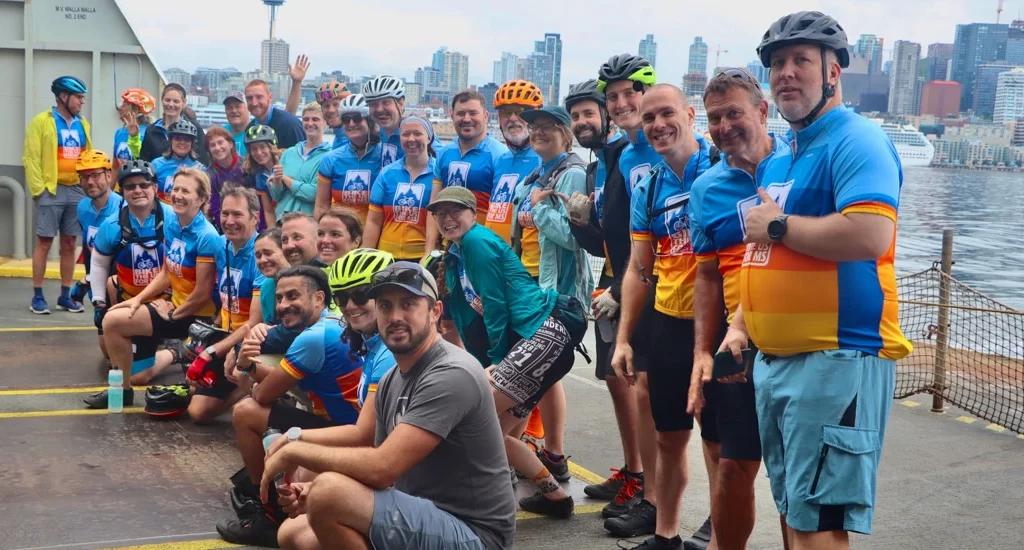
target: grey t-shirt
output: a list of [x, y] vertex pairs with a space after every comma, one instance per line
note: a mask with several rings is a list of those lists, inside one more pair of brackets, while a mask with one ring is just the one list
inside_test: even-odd
[[465, 351], [439, 338], [407, 374], [396, 368], [390, 370], [379, 382], [376, 401], [376, 446], [380, 446], [399, 423], [407, 423], [440, 436], [442, 440], [436, 448], [395, 483], [396, 489], [410, 495], [430, 500], [438, 507], [464, 521], [490, 549], [513, 548], [515, 531], [515, 503], [503, 439], [488, 379], [478, 361]]

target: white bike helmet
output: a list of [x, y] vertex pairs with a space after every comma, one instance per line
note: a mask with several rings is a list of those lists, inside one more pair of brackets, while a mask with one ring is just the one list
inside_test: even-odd
[[339, 106], [339, 115], [350, 114], [359, 114], [365, 118], [369, 117], [369, 108], [363, 95], [359, 94], [352, 94], [342, 100]]
[[402, 81], [394, 77], [387, 75], [381, 75], [371, 79], [362, 86], [361, 92], [366, 101], [370, 101], [387, 98], [392, 98], [397, 100], [405, 98], [405, 88]]

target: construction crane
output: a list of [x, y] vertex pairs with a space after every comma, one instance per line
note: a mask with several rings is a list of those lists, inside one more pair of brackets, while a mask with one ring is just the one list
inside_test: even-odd
[[729, 53], [729, 51], [727, 50], [722, 50], [720, 45], [719, 44], [716, 50], [715, 67], [716, 72], [720, 66], [719, 63], [719, 58], [721, 53]]
[[997, 15], [996, 24], [1000, 23], [1001, 14], [1004, 10], [1004, 0], [998, 0]]

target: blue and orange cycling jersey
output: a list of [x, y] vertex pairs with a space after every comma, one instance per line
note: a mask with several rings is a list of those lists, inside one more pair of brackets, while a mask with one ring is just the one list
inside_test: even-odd
[[[77, 206], [77, 218], [82, 229], [83, 241], [83, 246], [89, 249], [94, 248], [95, 240], [101, 226], [105, 223], [109, 223], [107, 219], [118, 214], [123, 203], [123, 198], [117, 193], [111, 191], [105, 205], [98, 210], [92, 205], [92, 199], [87, 197], [80, 200]], [[117, 224], [116, 219], [111, 222]], [[86, 265], [87, 271], [90, 266]]]
[[200, 167], [204, 172], [207, 169], [197, 161], [190, 157], [180, 158], [173, 155], [169, 158], [163, 155], [152, 162], [152, 166], [156, 176], [157, 190], [157, 195], [158, 199], [166, 204], [170, 204], [170, 197], [173, 186], [173, 179], [178, 170], [182, 168]]
[[255, 301], [260, 303], [260, 292], [265, 277], [257, 270], [254, 252], [255, 233], [241, 250], [235, 251], [233, 245], [223, 237], [220, 245], [221, 249], [217, 257], [218, 287], [221, 306], [221, 327], [230, 330], [238, 328], [249, 321], [251, 304]]
[[65, 185], [74, 185], [79, 183], [79, 176], [76, 169], [77, 161], [80, 155], [87, 147], [87, 137], [84, 127], [79, 116], [73, 116], [69, 124], [59, 112], [57, 108], [53, 106], [53, 117], [55, 122], [57, 141], [56, 145], [57, 175], [57, 183]]
[[[379, 170], [398, 160], [403, 159], [405, 155], [404, 151], [401, 147], [400, 132], [397, 130], [389, 136], [382, 128], [380, 131], [381, 137], [379, 163]], [[442, 144], [435, 135], [431, 145], [435, 153], [439, 153], [442, 148]]]
[[[693, 318], [693, 292], [696, 273], [696, 264], [691, 241], [689, 207], [691, 187], [694, 181], [711, 166], [710, 146], [701, 136], [694, 134], [700, 148], [689, 159], [681, 178], [665, 163], [656, 166], [656, 179], [649, 173], [634, 189], [631, 199], [631, 230], [634, 246], [651, 246], [655, 256], [655, 267], [659, 276], [656, 289], [655, 310], [677, 318]], [[649, 193], [654, 193], [650, 212], [648, 212]]]
[[494, 174], [493, 187], [489, 201], [485, 225], [504, 239], [507, 243], [511, 244], [511, 230], [513, 219], [513, 204], [518, 184], [541, 165], [541, 158], [528, 146], [523, 149], [511, 150], [498, 157], [493, 170]]
[[[743, 316], [751, 338], [764, 353], [780, 356], [835, 349], [848, 349], [895, 360], [908, 355], [913, 348], [900, 329], [894, 265], [895, 230], [889, 250], [880, 258], [862, 261], [836, 262], [810, 257], [779, 243], [748, 245], [741, 269], [740, 287]], [[771, 158], [759, 183], [786, 214], [818, 218], [834, 214], [873, 214], [887, 217], [895, 223], [903, 177], [900, 161], [894, 146], [879, 126], [841, 105], [832, 109], [792, 137], [791, 146]], [[746, 209], [760, 203], [759, 199], [748, 204]]]
[[365, 224], [369, 206], [371, 187], [380, 172], [379, 155], [380, 144], [370, 148], [360, 157], [349, 143], [328, 153], [321, 158], [318, 174], [318, 186], [329, 185], [331, 189], [332, 204], [349, 207], [357, 212], [363, 224]]
[[[187, 226], [181, 227], [177, 216], [173, 214], [165, 220], [165, 233], [166, 267], [169, 276], [172, 292], [171, 300], [174, 307], [179, 307], [195, 289], [197, 281], [197, 271], [199, 264], [210, 263], [215, 268], [217, 255], [221, 252], [222, 238], [201, 211]], [[210, 318], [216, 313], [212, 294], [194, 314], [199, 317]]]
[[632, 142], [623, 149], [619, 159], [619, 169], [626, 183], [627, 192], [631, 195], [635, 188], [655, 166], [662, 162], [662, 158], [647, 141], [644, 131], [639, 130], [636, 143]]
[[351, 359], [349, 346], [340, 339], [345, 326], [339, 318], [326, 315], [326, 310], [318, 322], [302, 331], [290, 345], [280, 365], [286, 372], [298, 381], [298, 387], [309, 394], [314, 406], [314, 413], [327, 416], [338, 425], [353, 424], [357, 421], [360, 409], [358, 396], [364, 361]]
[[460, 148], [458, 139], [442, 148], [437, 155], [437, 162], [434, 173], [434, 184], [442, 187], [457, 186], [469, 188], [476, 196], [478, 224], [486, 224], [489, 203], [494, 184], [495, 165], [500, 157], [508, 151], [508, 147], [487, 135], [480, 143], [463, 154]]
[[350, 141], [344, 133], [343, 128], [339, 126], [338, 128], [334, 128], [333, 139], [331, 146], [331, 150], [338, 149], [350, 143]]
[[431, 157], [428, 166], [421, 174], [413, 177], [406, 168], [404, 161], [393, 163], [383, 169], [374, 183], [370, 200], [370, 209], [376, 212], [382, 212], [384, 217], [377, 248], [392, 254], [397, 258], [418, 261], [425, 253], [425, 231], [428, 212], [424, 209], [430, 201], [434, 171], [437, 160]]
[[[745, 233], [745, 219], [740, 215], [745, 205], [757, 200], [757, 182], [746, 171], [728, 166], [728, 159], [723, 159], [696, 180], [691, 189], [690, 209], [693, 250], [698, 264], [718, 260], [718, 269], [722, 277], [724, 298], [730, 322], [739, 305], [740, 297], [739, 274], [746, 247], [743, 241]], [[773, 135], [775, 153], [784, 150], [789, 145], [782, 139]], [[757, 179], [761, 178], [770, 159], [770, 154], [757, 167]]]
[[384, 344], [379, 334], [376, 334], [370, 338], [365, 340], [365, 346], [368, 352], [364, 359], [358, 389], [358, 407], [362, 409], [369, 394], [377, 391], [378, 383], [386, 372], [397, 364], [393, 354]]
[[[156, 214], [152, 212], [142, 221], [129, 214], [129, 223], [140, 238], [154, 237], [153, 242], [133, 243], [118, 251], [122, 237], [122, 229], [120, 225], [120, 213], [118, 212], [101, 224], [93, 245], [94, 251], [105, 256], [113, 256], [117, 251], [117, 257], [113, 259], [116, 266], [116, 272], [123, 299], [129, 299], [139, 294], [155, 277], [163, 267], [165, 248], [164, 242], [156, 240]], [[161, 208], [166, 229], [167, 222], [176, 216], [171, 207], [157, 201], [155, 208]]]
[[273, 171], [265, 170], [260, 170], [253, 174], [254, 188], [258, 196], [268, 198], [270, 198], [269, 179], [273, 175]]

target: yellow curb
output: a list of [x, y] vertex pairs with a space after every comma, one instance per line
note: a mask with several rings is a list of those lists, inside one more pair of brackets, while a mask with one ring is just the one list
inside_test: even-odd
[[[0, 258], [0, 277], [17, 278], [32, 278], [32, 259], [19, 260], [15, 260], [8, 258]], [[45, 279], [60, 280], [60, 271], [59, 262], [48, 262], [45, 274]], [[83, 265], [76, 264], [73, 278], [79, 280], [85, 278], [85, 270]]]
[[[111, 413], [105, 409], [78, 409], [74, 410], [36, 411], [5, 413], [0, 413], [0, 419], [49, 417], [68, 416], [97, 415], [116, 414], [120, 413]], [[124, 414], [144, 413], [144, 407], [129, 407], [122, 410]]]
[[214, 550], [224, 548], [236, 548], [242, 545], [232, 544], [220, 539], [207, 539], [200, 540], [162, 543], [132, 546], [110, 547], [105, 550], [112, 550], [116, 548], [118, 550]]

